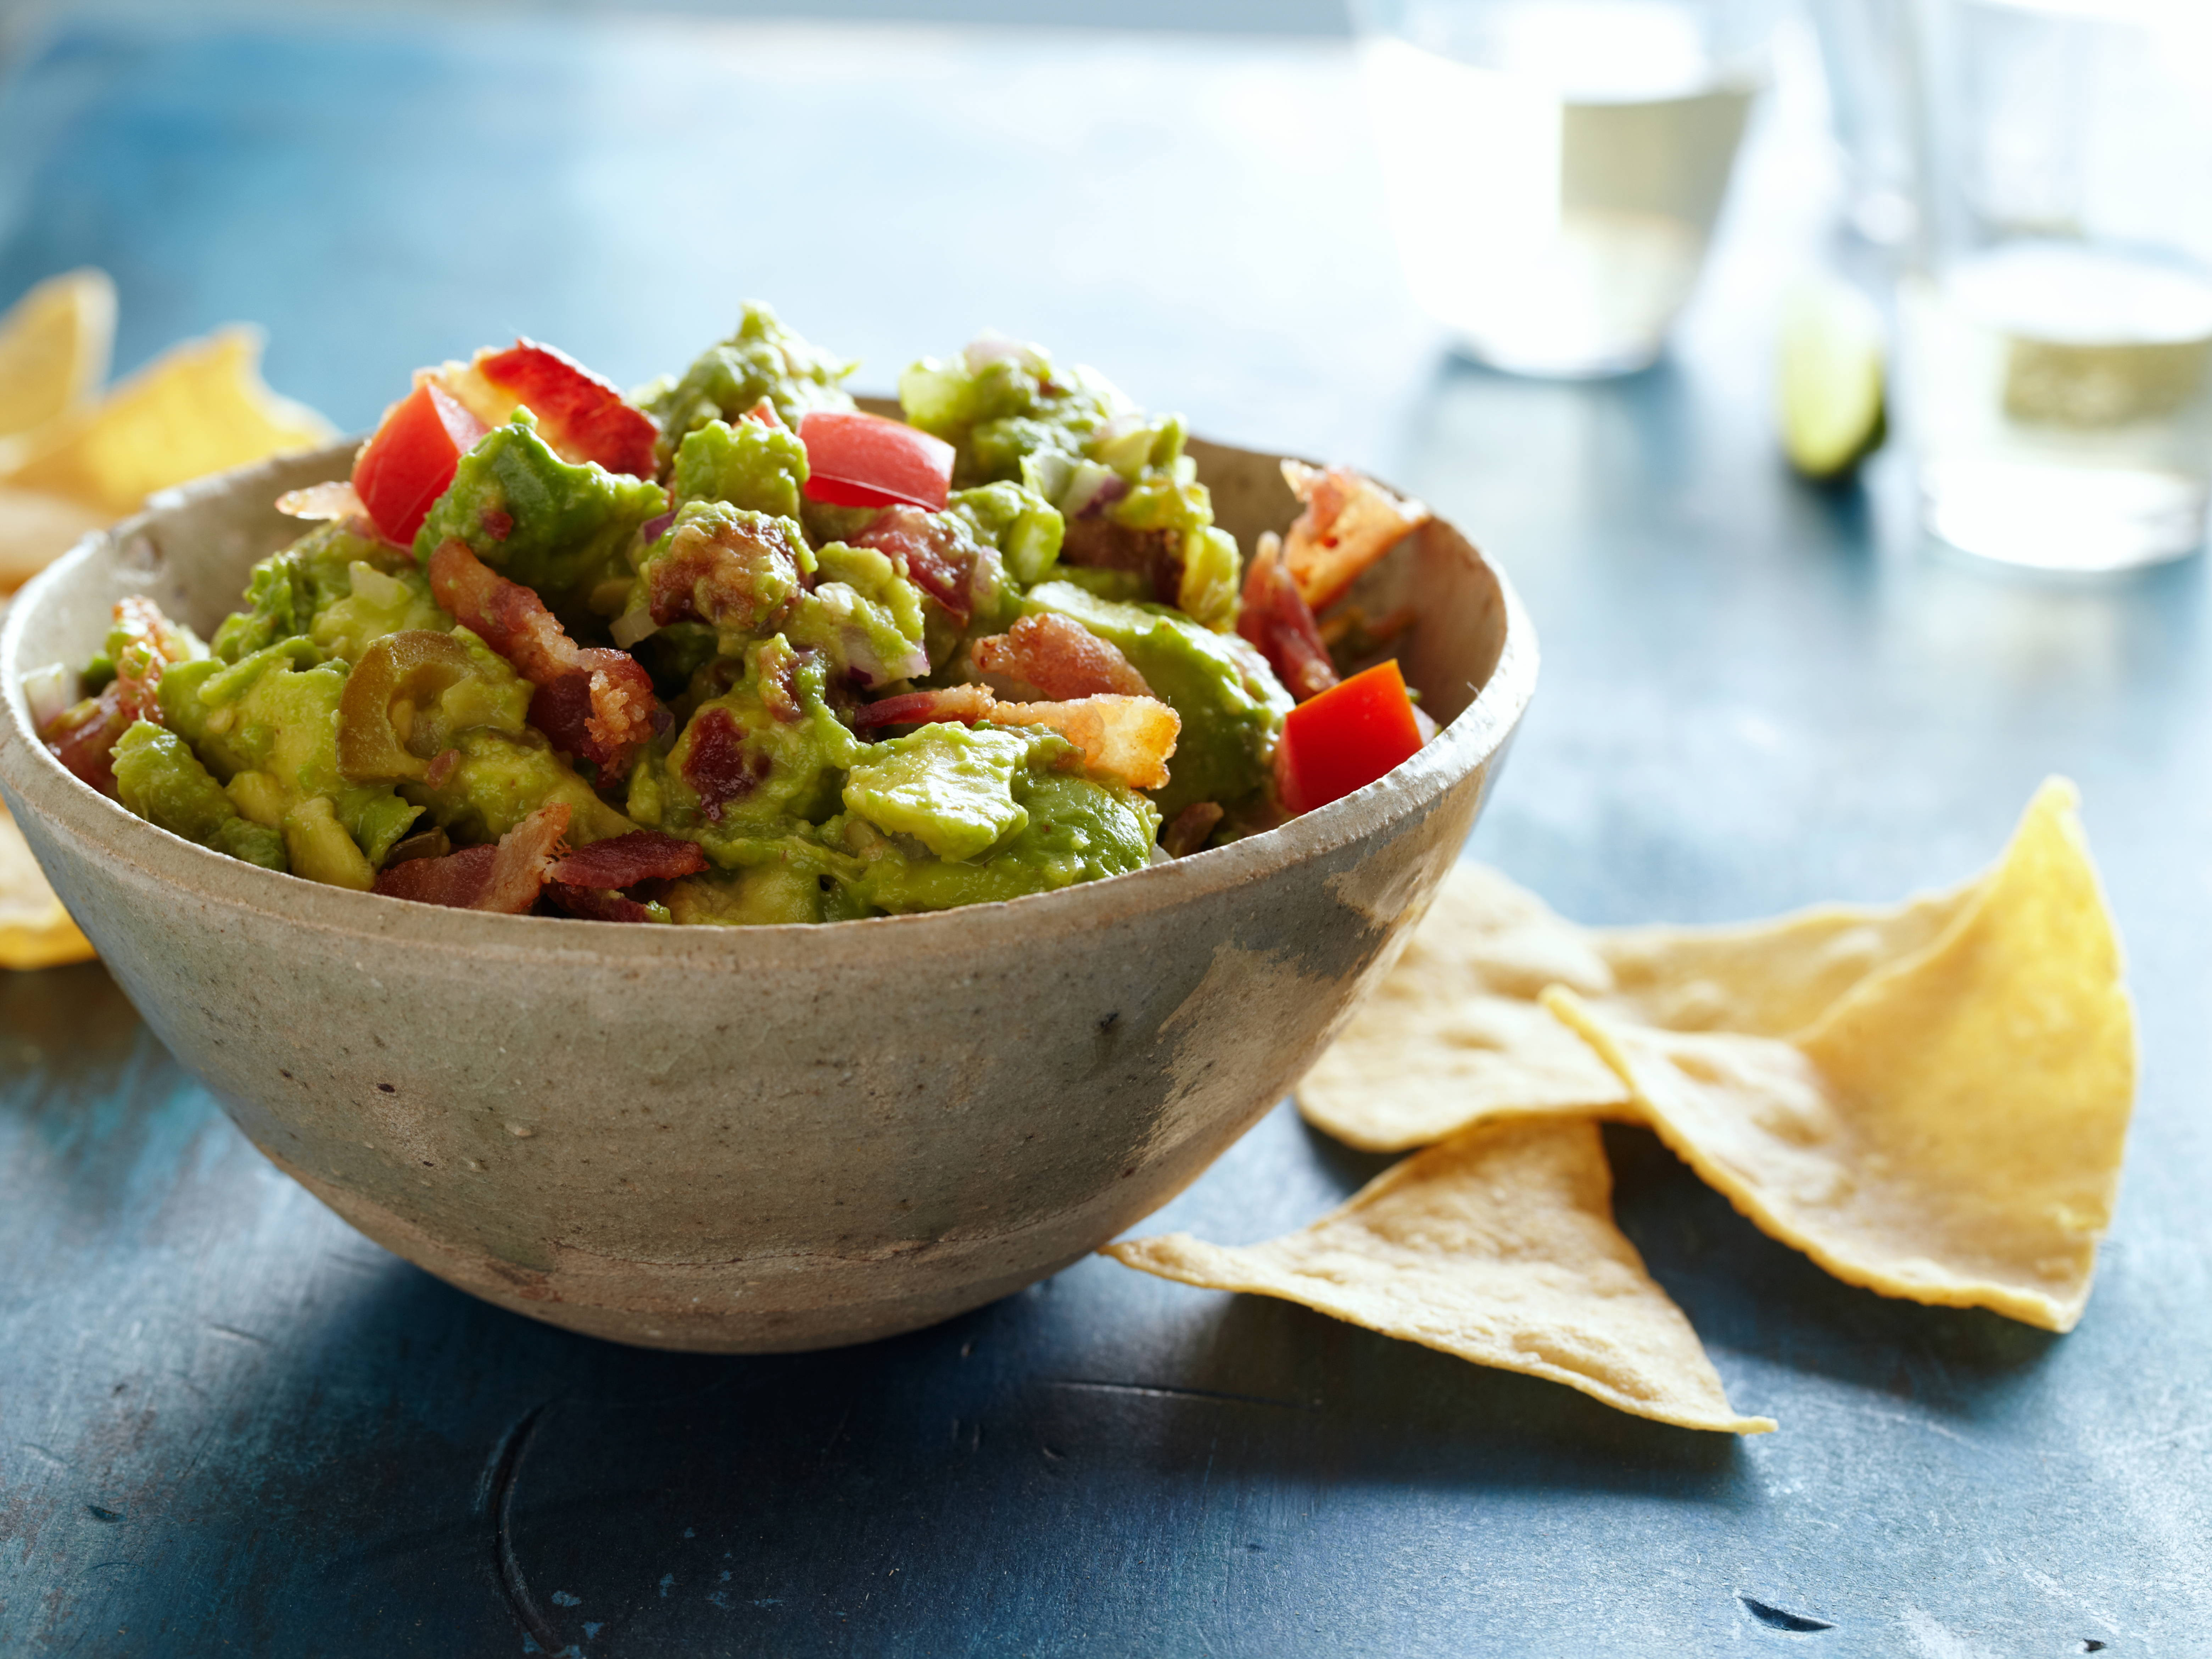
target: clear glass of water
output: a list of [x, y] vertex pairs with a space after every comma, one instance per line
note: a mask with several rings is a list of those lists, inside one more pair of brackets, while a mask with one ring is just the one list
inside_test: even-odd
[[2118, 570], [2184, 555], [2202, 544], [2212, 487], [2212, 8], [2197, 0], [1915, 0], [1920, 238], [1899, 294], [1905, 416], [1917, 459], [1924, 523], [1937, 537], [1969, 551], [2017, 564], [2064, 570]]
[[1765, 76], [1770, 0], [1354, 0], [1352, 12], [1395, 229], [1413, 296], [1477, 357], [1510, 372], [1583, 378], [1633, 372], [1653, 362], [1697, 281], [1753, 99]]

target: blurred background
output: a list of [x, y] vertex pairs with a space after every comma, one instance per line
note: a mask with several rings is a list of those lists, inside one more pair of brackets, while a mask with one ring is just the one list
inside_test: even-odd
[[[85, 3], [14, 8], [0, 104], [0, 296], [84, 264], [110, 270], [119, 294], [114, 367], [125, 373], [179, 338], [240, 319], [267, 329], [269, 380], [350, 430], [368, 426], [411, 368], [525, 331], [560, 344], [625, 384], [682, 364], [731, 325], [741, 298], [768, 298], [803, 332], [864, 360], [857, 383], [885, 389], [913, 356], [951, 350], [987, 325], [1102, 366], [1142, 401], [1184, 409], [1200, 430], [1383, 466], [1399, 457], [1457, 337], [1417, 304], [1401, 269], [1346, 14], [1330, 0], [1014, 3], [1010, 0], [827, 5]], [[1712, 269], [1684, 332], [1742, 341], [1740, 394], [1764, 405], [1765, 331], [1781, 280], [1833, 217], [1838, 172], [1808, 31], [1790, 19], [1726, 217], [1760, 222], [1757, 244]]]

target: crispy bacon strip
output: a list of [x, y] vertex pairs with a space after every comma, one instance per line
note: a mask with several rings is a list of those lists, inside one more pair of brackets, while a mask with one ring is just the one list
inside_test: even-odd
[[1082, 751], [1085, 769], [1138, 788], [1158, 788], [1168, 781], [1167, 759], [1173, 754], [1180, 732], [1180, 717], [1172, 708], [1148, 696], [1100, 694], [1066, 701], [1030, 702], [1000, 702], [985, 686], [966, 684], [884, 699], [854, 710], [852, 723], [861, 731], [890, 725], [989, 721], [1001, 725], [1041, 726], [1054, 731]]
[[1135, 529], [1102, 515], [1078, 516], [1067, 521], [1060, 557], [1067, 565], [1132, 571], [1141, 574], [1150, 586], [1150, 598], [1158, 602], [1174, 604], [1179, 592], [1183, 569], [1182, 534], [1170, 528]]
[[1261, 536], [1245, 579], [1237, 625], [1239, 635], [1260, 650], [1292, 696], [1301, 702], [1339, 684], [1339, 678], [1312, 611], [1281, 556], [1281, 539], [1270, 532]]
[[1160, 836], [1160, 846], [1170, 857], [1182, 858], [1200, 850], [1225, 813], [1218, 803], [1206, 800], [1184, 808], [1168, 825]]
[[896, 505], [883, 511], [851, 544], [883, 552], [902, 574], [939, 603], [957, 624], [964, 628], [975, 608], [971, 586], [979, 550], [960, 520], [909, 505]]
[[789, 521], [777, 519], [763, 522], [686, 521], [668, 550], [647, 563], [647, 600], [652, 623], [659, 628], [684, 619], [750, 634], [770, 631], [796, 604], [805, 584], [801, 561], [806, 550]]
[[863, 732], [890, 726], [950, 722], [969, 724], [991, 718], [997, 701], [988, 689], [981, 685], [965, 684], [904, 694], [860, 706], [851, 713], [854, 728]]
[[1358, 471], [1340, 465], [1321, 469], [1287, 459], [1282, 465], [1285, 479], [1305, 507], [1284, 539], [1283, 557], [1310, 609], [1319, 612], [1341, 596], [1360, 574], [1389, 551], [1404, 537], [1430, 521], [1433, 514], [1420, 501], [1400, 498]]
[[545, 899], [572, 915], [583, 919], [621, 922], [652, 922], [654, 919], [646, 905], [617, 892], [574, 885], [549, 885], [544, 891]]
[[549, 882], [586, 889], [623, 889], [647, 879], [673, 878], [700, 872], [708, 863], [697, 842], [653, 831], [638, 831], [596, 842], [557, 859], [548, 870]]
[[1034, 687], [1048, 700], [1066, 700], [1101, 694], [1150, 696], [1152, 688], [1119, 648], [1066, 617], [1047, 613], [1022, 617], [1006, 633], [975, 641], [969, 656], [979, 671]]
[[684, 777], [697, 796], [702, 813], [712, 822], [719, 822], [726, 807], [754, 793], [773, 769], [769, 758], [749, 752], [741, 730], [726, 707], [711, 706], [700, 712], [688, 729], [689, 748], [680, 769]]
[[623, 775], [653, 732], [659, 706], [649, 676], [635, 660], [619, 650], [577, 647], [532, 588], [506, 579], [483, 564], [465, 543], [449, 538], [432, 555], [428, 574], [437, 601], [489, 644], [537, 688], [529, 717], [560, 749], [593, 763], [610, 777]]
[[54, 718], [40, 735], [67, 770], [111, 797], [117, 789], [112, 765], [112, 745], [134, 721], [140, 719], [161, 722], [157, 687], [165, 667], [191, 654], [190, 638], [149, 599], [133, 594], [116, 602], [112, 623], [129, 637], [115, 659], [115, 677], [97, 697], [81, 702]]
[[1137, 789], [1164, 787], [1170, 776], [1165, 763], [1176, 749], [1181, 725], [1179, 714], [1167, 705], [1148, 696], [1096, 695], [1070, 701], [1028, 703], [999, 703], [990, 718], [997, 723], [1043, 726], [1056, 732], [1082, 750], [1086, 770], [1115, 778]]
[[385, 896], [448, 907], [512, 915], [526, 914], [534, 906], [544, 887], [547, 869], [568, 828], [571, 809], [564, 803], [550, 803], [539, 808], [509, 830], [495, 846], [472, 847], [442, 857], [422, 858], [385, 867], [376, 877], [374, 891]]

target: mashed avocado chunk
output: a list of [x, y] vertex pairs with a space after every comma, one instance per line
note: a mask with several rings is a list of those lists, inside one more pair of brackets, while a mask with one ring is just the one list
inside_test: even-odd
[[636, 401], [661, 427], [659, 457], [664, 468], [687, 434], [716, 419], [733, 422], [766, 398], [786, 425], [793, 428], [811, 409], [849, 410], [855, 405], [840, 384], [857, 364], [818, 349], [784, 326], [768, 306], [749, 302], [736, 332], [698, 357], [678, 380], [659, 381], [638, 392]]
[[533, 416], [526, 410], [486, 434], [459, 462], [452, 484], [433, 507], [414, 540], [415, 555], [424, 565], [444, 540], [459, 538], [485, 564], [508, 579], [531, 586], [556, 609], [597, 580], [617, 572], [619, 561], [641, 526], [666, 509], [667, 495], [656, 483], [608, 471], [593, 462], [574, 465], [561, 459], [538, 434]]
[[129, 810], [183, 838], [269, 869], [283, 871], [289, 867], [280, 833], [245, 818], [185, 742], [161, 726], [143, 720], [135, 722], [117, 743], [112, 757], [119, 798]]
[[[358, 782], [346, 778], [338, 763], [339, 709], [350, 670], [343, 661], [315, 662], [315, 647], [296, 637], [228, 664], [215, 657], [173, 665], [161, 678], [158, 695], [163, 725], [190, 748], [245, 819], [283, 834], [294, 873], [361, 886], [411, 825], [420, 809], [401, 799], [389, 784]], [[352, 857], [337, 856], [325, 817], [349, 838]], [[302, 846], [327, 855], [301, 859]], [[297, 808], [307, 815], [294, 824]]]
[[884, 832], [912, 836], [941, 860], [961, 860], [975, 858], [1029, 822], [1026, 810], [1012, 798], [1012, 779], [1027, 760], [1030, 742], [1016, 732], [941, 724], [925, 726], [908, 736], [877, 744], [848, 774], [842, 796], [848, 809]]
[[676, 451], [670, 489], [678, 504], [697, 501], [725, 502], [733, 507], [796, 520], [801, 514], [801, 491], [809, 473], [805, 447], [792, 430], [740, 418], [734, 425], [717, 418], [690, 431]]

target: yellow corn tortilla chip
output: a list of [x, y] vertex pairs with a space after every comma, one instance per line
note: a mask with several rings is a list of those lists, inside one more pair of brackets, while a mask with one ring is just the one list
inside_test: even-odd
[[98, 392], [107, 374], [116, 308], [114, 285], [104, 271], [86, 267], [52, 277], [34, 286], [0, 319], [0, 439], [28, 433], [85, 404]]
[[96, 952], [68, 915], [45, 878], [20, 830], [3, 806], [0, 806], [0, 969], [36, 969], [92, 959]]
[[313, 410], [270, 393], [258, 373], [262, 338], [258, 330], [233, 326], [178, 346], [119, 385], [100, 404], [41, 428], [27, 452], [15, 455], [5, 480], [18, 487], [70, 497], [117, 518], [135, 511], [149, 493], [228, 468], [325, 443], [336, 435], [333, 427]]
[[12, 592], [86, 534], [103, 527], [110, 520], [106, 513], [64, 497], [0, 485], [0, 591]]
[[1546, 1004], [1587, 1038], [1632, 1091], [1646, 1117], [1674, 1149], [1765, 1232], [1806, 1252], [1837, 1277], [1888, 1295], [1941, 1305], [1981, 1305], [2044, 1329], [2070, 1330], [2087, 1301], [2098, 1243], [2112, 1217], [2135, 1083], [2135, 1032], [2119, 950], [2067, 782], [2051, 780], [2033, 799], [2002, 863], [1946, 933], [1930, 947], [1863, 981], [1794, 1040], [1663, 1032], [1625, 1023], [1561, 988], [1546, 993]]
[[1451, 872], [1404, 955], [1296, 1090], [1301, 1111], [1317, 1128], [1365, 1151], [1395, 1152], [1429, 1144], [1486, 1118], [1570, 1113], [1633, 1121], [1641, 1115], [1622, 1082], [1539, 1003], [1546, 986], [1562, 983], [1615, 1020], [1668, 1029], [1785, 1036], [1804, 1028], [1868, 974], [1931, 943], [1971, 897], [1975, 884], [1886, 908], [1826, 905], [1764, 922], [1717, 927], [1586, 928], [1567, 921], [1493, 870], [1464, 862]]
[[1585, 1120], [1505, 1122], [1477, 1128], [1393, 1166], [1337, 1210], [1297, 1233], [1244, 1249], [1214, 1246], [1181, 1233], [1108, 1245], [1103, 1252], [1133, 1267], [1190, 1285], [1279, 1297], [1387, 1335], [1412, 1341], [1483, 1364], [1563, 1382], [1621, 1411], [1680, 1426], [1740, 1434], [1771, 1431], [1774, 1421], [1736, 1413], [1687, 1319], [1647, 1273], [1635, 1249], [1613, 1222], [1610, 1173], [1596, 1125]]

